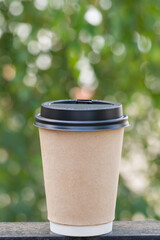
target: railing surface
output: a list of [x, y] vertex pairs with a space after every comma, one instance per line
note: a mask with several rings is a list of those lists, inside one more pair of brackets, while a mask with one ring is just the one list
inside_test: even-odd
[[[89, 240], [89, 237], [67, 237], [55, 234], [49, 231], [49, 223], [47, 222], [25, 222], [21, 223], [19, 222], [11, 223], [7, 222], [5, 223], [0, 223], [0, 240], [23, 240], [60, 240]], [[113, 229], [111, 233], [99, 236], [94, 237], [90, 237], [91, 240], [147, 240], [160, 240], [160, 221], [121, 221], [119, 222], [114, 222]]]

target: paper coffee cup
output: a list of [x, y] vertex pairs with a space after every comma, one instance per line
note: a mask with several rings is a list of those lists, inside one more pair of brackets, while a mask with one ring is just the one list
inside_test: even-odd
[[119, 172], [119, 164], [120, 164], [124, 127], [128, 126], [128, 120], [127, 116], [123, 115], [121, 104], [111, 102], [94, 100], [62, 100], [43, 103], [41, 109], [41, 113], [36, 116], [35, 125], [39, 127], [40, 138], [46, 196], [48, 216], [51, 231], [60, 234], [70, 236], [94, 236], [106, 233], [112, 231], [112, 223], [114, 219]]

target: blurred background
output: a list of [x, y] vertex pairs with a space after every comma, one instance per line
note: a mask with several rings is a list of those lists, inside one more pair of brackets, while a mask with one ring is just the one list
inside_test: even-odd
[[24, 1], [16, 0], [10, 1], [0, 0], [0, 221], [46, 221], [47, 219], [41, 158], [39, 142], [38, 129], [33, 126], [34, 117], [40, 110], [40, 106], [43, 101], [72, 98], [87, 98], [110, 100], [122, 103], [124, 112], [128, 115], [131, 126], [125, 130], [120, 179], [116, 212], [116, 220], [129, 220], [160, 219], [160, 108], [160, 0], [136, 0], [132, 1], [104, 0], [81, 1], [75, 0], [44, 0]]

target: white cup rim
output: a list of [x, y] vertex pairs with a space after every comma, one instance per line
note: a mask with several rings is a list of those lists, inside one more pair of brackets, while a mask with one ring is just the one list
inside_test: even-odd
[[67, 236], [81, 237], [94, 236], [100, 235], [108, 233], [112, 231], [112, 228], [113, 222], [111, 222], [104, 224], [92, 226], [77, 226], [63, 225], [51, 222], [50, 223], [50, 230], [55, 233]]

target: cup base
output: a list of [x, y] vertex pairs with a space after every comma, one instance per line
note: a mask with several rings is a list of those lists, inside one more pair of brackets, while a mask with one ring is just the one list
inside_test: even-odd
[[113, 222], [112, 222], [105, 224], [98, 225], [92, 226], [73, 226], [57, 224], [52, 222], [50, 222], [50, 230], [55, 233], [67, 236], [82, 237], [95, 236], [108, 233], [112, 231], [112, 228]]

